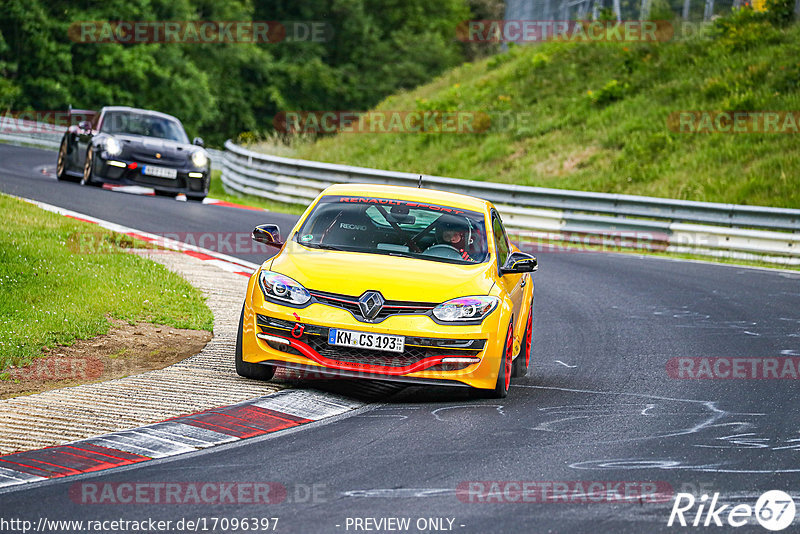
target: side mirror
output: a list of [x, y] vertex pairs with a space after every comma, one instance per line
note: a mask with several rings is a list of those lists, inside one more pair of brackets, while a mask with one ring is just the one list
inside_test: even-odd
[[278, 248], [283, 246], [280, 235], [280, 230], [278, 226], [273, 224], [265, 224], [254, 227], [251, 236], [254, 241]]
[[512, 252], [508, 257], [506, 262], [500, 269], [500, 274], [517, 274], [538, 271], [538, 262], [535, 256], [521, 252]]
[[80, 129], [85, 131], [89, 131], [92, 129], [91, 122], [85, 120], [80, 122], [79, 121], [78, 125]]
[[202, 138], [200, 137], [195, 137], [192, 142], [192, 144], [200, 147], [204, 147], [204, 142]]

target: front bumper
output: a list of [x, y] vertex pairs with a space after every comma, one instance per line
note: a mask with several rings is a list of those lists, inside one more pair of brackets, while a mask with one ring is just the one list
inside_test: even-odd
[[[94, 161], [94, 168], [93, 179], [98, 182], [119, 185], [135, 185], [154, 188], [160, 191], [198, 195], [207, 195], [210, 181], [210, 172], [208, 168], [200, 169], [189, 166], [181, 166], [168, 163], [151, 163], [122, 157], [112, 157], [103, 152]], [[142, 168], [147, 165], [151, 165], [176, 169], [177, 173], [176, 178], [164, 178], [143, 174]]]
[[[357, 321], [347, 310], [317, 303], [302, 309], [296, 309], [266, 301], [253, 276], [245, 303], [242, 339], [242, 355], [244, 362], [261, 363], [329, 376], [355, 377], [429, 384], [467, 386], [491, 390], [495, 385], [505, 338], [497, 335], [501, 315], [497, 309], [479, 325], [441, 325], [424, 315], [394, 315], [374, 324]], [[405, 351], [401, 353], [344, 347], [327, 344], [329, 328], [406, 336]]]

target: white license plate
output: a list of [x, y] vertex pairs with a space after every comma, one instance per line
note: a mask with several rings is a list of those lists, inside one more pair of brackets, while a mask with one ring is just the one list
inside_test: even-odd
[[173, 179], [177, 177], [177, 171], [176, 169], [154, 166], [150, 165], [142, 166], [142, 174], [158, 177]]
[[328, 344], [332, 345], [352, 347], [393, 352], [404, 352], [404, 337], [400, 336], [372, 333], [335, 329], [331, 328], [329, 332]]

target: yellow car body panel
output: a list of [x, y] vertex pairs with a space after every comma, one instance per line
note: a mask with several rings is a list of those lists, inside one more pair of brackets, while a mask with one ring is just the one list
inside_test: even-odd
[[[328, 188], [311, 204], [288, 235], [286, 242], [276, 256], [266, 261], [250, 278], [244, 305], [241, 337], [242, 361], [252, 364], [257, 363], [350, 376], [452, 385], [464, 385], [484, 389], [493, 389], [498, 378], [509, 322], [513, 318], [514, 358], [519, 356], [533, 302], [533, 279], [530, 273], [500, 275], [496, 257], [491, 220], [492, 204], [477, 198], [439, 191], [393, 186], [340, 184]], [[334, 250], [311, 249], [292, 239], [296, 234], [322, 197], [333, 195], [399, 200], [445, 206], [485, 214], [489, 257], [486, 262], [467, 265], [388, 255]], [[461, 354], [457, 344], [458, 340], [484, 340], [483, 349], [470, 352], [480, 361], [451, 370], [441, 368], [417, 370], [402, 373], [378, 366], [353, 363], [330, 367], [331, 355], [311, 358], [304, 352], [280, 350], [281, 345], [256, 336], [265, 332], [263, 322], [271, 320], [273, 337], [283, 337], [301, 346], [291, 331], [320, 332], [334, 328], [343, 330], [405, 336], [406, 340], [422, 339], [453, 340], [452, 347], [446, 350], [455, 357]], [[276, 272], [291, 278], [311, 292], [351, 296], [356, 299], [367, 291], [379, 291], [386, 301], [403, 301], [438, 304], [455, 298], [480, 295], [498, 296], [500, 304], [478, 324], [443, 323], [425, 314], [391, 315], [377, 322], [361, 322], [347, 309], [317, 302], [299, 308], [267, 300], [259, 282], [261, 270]]]

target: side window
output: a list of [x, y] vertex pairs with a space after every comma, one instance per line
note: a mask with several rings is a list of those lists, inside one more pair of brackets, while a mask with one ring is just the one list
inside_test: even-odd
[[495, 248], [498, 259], [498, 268], [505, 264], [510, 249], [507, 236], [499, 216], [497, 213], [493, 213], [492, 220], [493, 231], [495, 243]]

